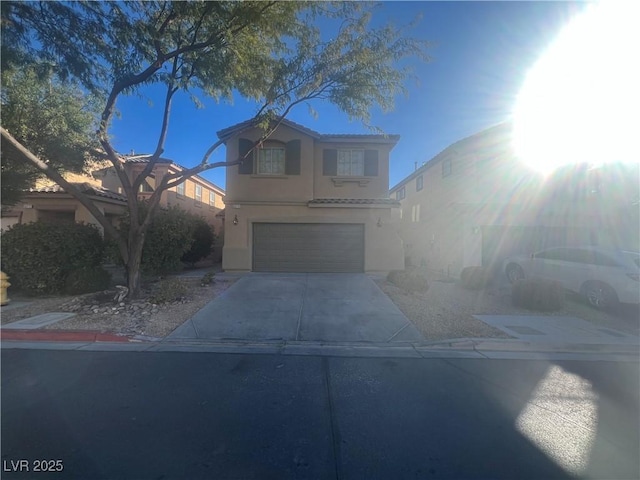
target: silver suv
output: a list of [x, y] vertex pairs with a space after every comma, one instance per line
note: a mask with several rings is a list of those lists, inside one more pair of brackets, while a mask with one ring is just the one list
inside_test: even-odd
[[597, 247], [586, 246], [584, 247], [559, 247], [546, 249], [530, 255], [521, 255], [508, 258], [504, 263], [504, 272], [511, 283], [526, 277], [536, 277], [559, 281], [568, 290], [583, 295], [590, 304], [597, 308], [604, 309], [615, 306], [618, 302], [636, 304], [640, 303], [640, 253]]

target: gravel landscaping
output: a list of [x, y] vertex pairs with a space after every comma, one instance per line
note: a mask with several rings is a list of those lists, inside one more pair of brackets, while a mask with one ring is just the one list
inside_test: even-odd
[[603, 327], [612, 328], [637, 335], [640, 329], [636, 308], [625, 308], [621, 312], [611, 313], [598, 311], [581, 302], [579, 299], [568, 297], [563, 308], [555, 312], [537, 312], [514, 306], [511, 301], [511, 289], [509, 285], [491, 286], [483, 290], [468, 290], [453, 282], [430, 280], [429, 290], [425, 293], [408, 293], [386, 280], [377, 280], [378, 285], [416, 326], [428, 340], [440, 340], [456, 338], [511, 338], [504, 333], [471, 316], [475, 315], [495, 315], [564, 316], [576, 317]]
[[115, 290], [111, 290], [72, 297], [67, 296], [35, 299], [18, 299], [30, 301], [27, 305], [2, 312], [2, 324], [53, 311], [77, 313], [74, 317], [49, 325], [44, 329], [65, 330], [87, 330], [126, 335], [140, 335], [157, 338], [163, 338], [191, 317], [205, 305], [229, 287], [234, 282], [216, 280], [213, 284], [202, 286], [200, 278], [187, 277], [181, 279], [186, 288], [187, 293], [179, 299], [163, 304], [154, 304], [150, 299], [149, 292], [145, 292], [138, 300], [128, 300], [118, 303], [114, 302]]
[[[473, 317], [473, 315], [488, 315], [567, 316], [580, 318], [598, 326], [612, 328], [635, 335], [640, 332], [640, 317], [637, 307], [624, 308], [614, 313], [603, 312], [593, 309], [575, 297], [567, 297], [564, 307], [556, 312], [536, 312], [517, 307], [512, 304], [510, 286], [505, 284], [489, 286], [483, 290], [468, 290], [452, 281], [429, 280], [429, 290], [425, 293], [410, 293], [383, 279], [377, 279], [376, 283], [382, 290], [415, 325], [428, 340], [435, 341], [458, 338], [511, 338], [503, 332]], [[232, 284], [234, 280], [215, 280], [212, 284], [203, 286], [200, 277], [184, 277], [179, 280], [186, 286], [186, 294], [172, 302], [161, 304], [152, 303], [150, 290], [136, 301], [114, 302], [115, 290], [77, 296], [63, 296], [44, 298], [23, 298], [11, 296], [11, 305], [2, 308], [1, 323], [5, 324], [47, 312], [72, 312], [77, 315], [44, 328], [59, 330], [88, 330], [128, 335], [141, 335], [156, 338], [165, 337]]]

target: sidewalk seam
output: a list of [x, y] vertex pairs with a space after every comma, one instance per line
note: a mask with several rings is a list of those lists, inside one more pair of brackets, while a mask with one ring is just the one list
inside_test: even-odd
[[412, 323], [410, 321], [403, 326], [390, 337], [387, 341], [387, 343], [390, 342], [404, 330], [409, 327]]

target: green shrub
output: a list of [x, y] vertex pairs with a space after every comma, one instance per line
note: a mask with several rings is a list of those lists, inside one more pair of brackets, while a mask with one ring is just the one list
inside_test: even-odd
[[212, 227], [202, 218], [196, 218], [194, 221], [193, 242], [189, 250], [182, 255], [181, 260], [186, 263], [193, 265], [201, 259], [206, 257], [211, 253], [213, 244], [215, 237]]
[[70, 271], [65, 280], [65, 293], [74, 295], [75, 294], [80, 294], [94, 292], [102, 290], [106, 290], [109, 286], [111, 278], [111, 274], [101, 267], [96, 267], [92, 268], [84, 268]]
[[206, 286], [211, 284], [215, 282], [214, 278], [215, 274], [214, 272], [208, 272], [203, 275], [203, 276], [201, 280], [201, 286]]
[[[163, 274], [179, 270], [182, 266], [180, 259], [184, 253], [190, 249], [193, 242], [193, 234], [198, 217], [183, 210], [176, 205], [167, 209], [158, 209], [145, 236], [141, 262], [141, 268], [144, 273], [154, 275]], [[119, 228], [127, 238], [131, 218], [126, 216], [121, 219]], [[148, 207], [145, 203], [140, 206], [141, 215], [145, 215]], [[122, 261], [119, 255], [116, 258], [121, 265]]]
[[534, 278], [529, 278], [516, 281], [512, 287], [512, 300], [514, 305], [537, 311], [553, 311], [560, 310], [564, 304], [564, 291], [561, 284], [556, 281]]
[[416, 272], [408, 271], [393, 271], [388, 274], [387, 279], [403, 290], [414, 293], [423, 293], [428, 291], [429, 285], [427, 279], [422, 275]]
[[150, 298], [151, 302], [156, 304], [169, 303], [180, 299], [186, 295], [187, 291], [186, 285], [179, 278], [170, 278], [159, 281], [154, 287], [153, 292]]
[[64, 289], [66, 279], [71, 271], [85, 269], [94, 269], [100, 266], [104, 258], [105, 244], [99, 231], [95, 226], [78, 223], [73, 224], [37, 222], [35, 223], [14, 225], [2, 234], [2, 247], [1, 256], [2, 268], [11, 278], [12, 284], [30, 294], [42, 294], [59, 293]]
[[484, 288], [488, 284], [491, 279], [490, 271], [486, 267], [476, 266], [471, 266], [463, 269], [461, 273], [460, 280], [461, 285], [465, 288], [473, 290], [478, 290]]

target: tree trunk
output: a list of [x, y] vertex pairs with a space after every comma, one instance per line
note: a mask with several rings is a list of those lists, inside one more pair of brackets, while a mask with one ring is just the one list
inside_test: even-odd
[[138, 230], [137, 234], [130, 235], [129, 242], [129, 253], [126, 265], [127, 284], [129, 291], [128, 298], [134, 299], [139, 297], [141, 288], [141, 267], [142, 253], [144, 242], [144, 235], [137, 229]]
[[135, 299], [139, 297], [141, 284], [140, 281], [140, 260], [132, 259], [126, 267], [127, 282], [127, 286], [129, 290], [128, 298]]

